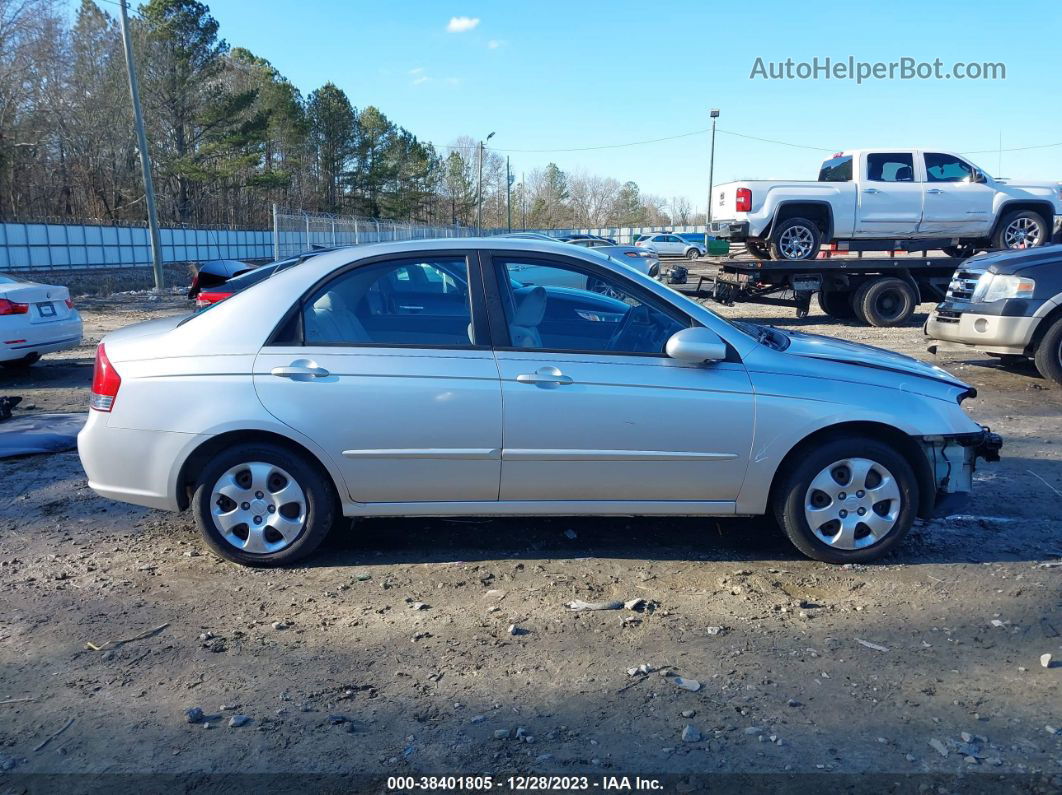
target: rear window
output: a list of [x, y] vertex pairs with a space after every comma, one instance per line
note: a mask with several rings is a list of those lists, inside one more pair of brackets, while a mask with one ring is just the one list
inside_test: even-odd
[[818, 181], [823, 182], [844, 182], [851, 181], [853, 177], [852, 162], [852, 156], [838, 156], [825, 161], [822, 165], [819, 174]]

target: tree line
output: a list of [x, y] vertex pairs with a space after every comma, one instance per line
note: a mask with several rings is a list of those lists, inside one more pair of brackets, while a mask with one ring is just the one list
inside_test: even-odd
[[[160, 223], [196, 226], [267, 227], [273, 203], [294, 209], [438, 224], [475, 225], [479, 198], [479, 153], [477, 143], [466, 135], [441, 148], [419, 138], [373, 106], [358, 107], [331, 81], [305, 96], [266, 59], [223, 40], [208, 6], [196, 0], [147, 0], [130, 22], [155, 179]], [[145, 218], [144, 195], [118, 19], [91, 0], [84, 0], [71, 19], [57, 0], [0, 0], [0, 220], [98, 220], [110, 223], [140, 222]], [[637, 184], [580, 172], [566, 173], [552, 163], [509, 178], [504, 156], [488, 149], [483, 153], [482, 208], [484, 228], [515, 228], [537, 228], [694, 223], [688, 201], [680, 197], [669, 201], [640, 192]]]

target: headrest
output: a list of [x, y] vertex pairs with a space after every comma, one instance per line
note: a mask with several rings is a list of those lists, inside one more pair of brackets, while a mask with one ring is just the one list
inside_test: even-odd
[[547, 299], [547, 294], [545, 288], [541, 286], [535, 286], [521, 296], [516, 296], [517, 304], [512, 325], [534, 327], [540, 324], [545, 315]]

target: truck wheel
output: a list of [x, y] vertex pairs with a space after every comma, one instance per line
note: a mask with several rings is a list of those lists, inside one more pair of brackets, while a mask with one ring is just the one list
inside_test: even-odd
[[755, 258], [761, 260], [771, 259], [771, 254], [769, 245], [759, 241], [745, 241], [745, 247], [749, 254]]
[[823, 313], [837, 319], [847, 320], [855, 318], [855, 311], [852, 304], [852, 294], [848, 291], [819, 291], [816, 296], [819, 307]]
[[1058, 319], [1048, 331], [1036, 349], [1034, 361], [1037, 369], [1044, 378], [1062, 386], [1062, 319]]
[[772, 233], [770, 241], [770, 253], [774, 259], [789, 260], [803, 260], [814, 259], [818, 253], [821, 242], [821, 235], [817, 226], [812, 222], [804, 218], [794, 217], [786, 220], [777, 225]]
[[992, 239], [992, 247], [999, 249], [1024, 249], [1042, 245], [1048, 242], [1048, 236], [1047, 224], [1041, 215], [1033, 211], [1024, 210], [1007, 214], [1001, 221]]
[[774, 511], [779, 524], [796, 548], [808, 557], [830, 563], [868, 562], [888, 552], [900, 542], [913, 523], [919, 499], [919, 488], [912, 466], [893, 447], [872, 437], [850, 436], [815, 445], [782, 474], [774, 493]]
[[896, 278], [880, 278], [864, 284], [857, 293], [855, 298], [857, 315], [869, 325], [877, 327], [890, 327], [899, 325], [907, 321], [913, 313], [918, 301], [915, 291], [906, 281]]

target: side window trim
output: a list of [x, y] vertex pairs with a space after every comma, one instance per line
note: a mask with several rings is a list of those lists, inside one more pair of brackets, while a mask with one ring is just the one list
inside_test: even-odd
[[641, 286], [591, 262], [557, 255], [532, 252], [493, 249], [481, 251], [481, 258], [487, 307], [494, 350], [510, 352], [596, 356], [626, 356], [663, 359], [668, 358], [666, 353], [657, 353], [541, 348], [522, 348], [513, 346], [498, 282], [500, 270], [506, 259], [521, 258], [546, 266], [561, 267], [574, 267], [606, 279], [620, 278], [630, 291], [632, 296], [651, 308], [661, 312], [683, 327], [693, 327], [699, 325], [692, 317], [646, 290]]
[[[479, 249], [443, 249], [378, 256], [349, 262], [329, 272], [310, 285], [282, 317], [271, 332], [262, 347], [325, 347], [348, 348], [412, 349], [467, 351], [492, 350], [492, 344], [487, 327], [488, 315], [483, 294], [482, 265], [479, 259]], [[432, 259], [459, 259], [464, 259], [474, 337], [478, 342], [465, 345], [440, 345], [416, 343], [360, 342], [327, 343], [317, 342], [307, 343], [304, 316], [309, 298], [315, 295], [326, 285], [354, 270], [390, 262], [398, 263], [405, 262], [414, 263], [428, 261]], [[278, 337], [291, 321], [293, 312], [296, 317], [296, 339], [292, 341], [277, 341]], [[480, 343], [481, 332], [484, 342]]]

